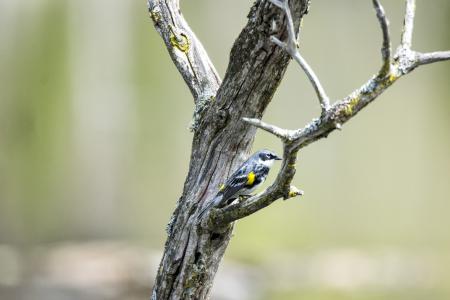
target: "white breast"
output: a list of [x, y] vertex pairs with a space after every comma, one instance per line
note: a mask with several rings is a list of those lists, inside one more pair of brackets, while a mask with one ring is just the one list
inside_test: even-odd
[[274, 162], [274, 160], [268, 160], [264, 161], [261, 161], [263, 165], [264, 165], [270, 168], [273, 164]]

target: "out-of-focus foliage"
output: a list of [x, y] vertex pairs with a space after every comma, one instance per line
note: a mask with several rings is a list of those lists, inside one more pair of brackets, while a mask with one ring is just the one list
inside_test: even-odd
[[[181, 191], [189, 161], [191, 134], [188, 129], [193, 107], [191, 95], [172, 63], [146, 12], [145, 1], [122, 1], [0, 0], [0, 242], [7, 251], [0, 251], [0, 264], [13, 261], [9, 259], [14, 251], [26, 254], [39, 245], [58, 242], [114, 239], [143, 244], [157, 251], [162, 249], [165, 237], [164, 229]], [[225, 260], [247, 264], [260, 275], [253, 279], [265, 286], [264, 293], [256, 296], [271, 299], [392, 299], [448, 299], [450, 295], [450, 217], [450, 185], [450, 64], [440, 63], [421, 68], [397, 83], [365, 111], [327, 139], [307, 147], [301, 152], [295, 184], [307, 192], [303, 198], [279, 203], [239, 223]], [[314, 0], [302, 28], [300, 50], [315, 70], [331, 98], [343, 97], [368, 79], [379, 68], [381, 36], [370, 0], [323, 1]], [[182, 1], [184, 14], [205, 46], [223, 78], [231, 45], [245, 22], [251, 1], [203, 1]], [[301, 127], [320, 112], [313, 90], [298, 67], [292, 64], [263, 119], [287, 128]], [[418, 0], [414, 49], [426, 51], [450, 49], [450, 1], [436, 0], [431, 3]], [[384, 1], [395, 45], [399, 38], [402, 19], [403, 1]], [[265, 147], [281, 152], [279, 141], [264, 133], [258, 133], [254, 149]], [[19, 284], [28, 277], [27, 266], [22, 267], [13, 281], [3, 280], [0, 271], [0, 290], [9, 282]], [[270, 280], [275, 283], [270, 289], [264, 283]]]

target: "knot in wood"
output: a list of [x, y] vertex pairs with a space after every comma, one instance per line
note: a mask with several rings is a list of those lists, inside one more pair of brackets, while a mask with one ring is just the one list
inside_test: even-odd
[[218, 126], [222, 128], [225, 127], [226, 124], [229, 117], [229, 113], [228, 110], [224, 109], [219, 109], [217, 112], [217, 122]]

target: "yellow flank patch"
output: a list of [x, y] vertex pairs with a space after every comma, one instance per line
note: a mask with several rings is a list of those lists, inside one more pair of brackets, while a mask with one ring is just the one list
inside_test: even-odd
[[219, 188], [219, 191], [224, 191], [225, 187], [226, 187], [225, 184], [221, 184]]
[[247, 180], [246, 185], [252, 185], [254, 183], [255, 179], [255, 174], [253, 171], [251, 172], [247, 175]]

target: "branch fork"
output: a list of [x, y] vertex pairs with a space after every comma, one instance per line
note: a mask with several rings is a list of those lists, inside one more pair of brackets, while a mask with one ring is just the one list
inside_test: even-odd
[[382, 65], [379, 71], [363, 85], [344, 98], [331, 105], [328, 97], [317, 76], [299, 52], [291, 11], [287, 0], [267, 0], [279, 8], [286, 14], [288, 35], [286, 43], [274, 36], [270, 37], [272, 42], [287, 52], [300, 66], [306, 74], [316, 92], [321, 109], [321, 115], [302, 128], [295, 130], [284, 129], [255, 118], [243, 118], [244, 122], [270, 133], [282, 140], [284, 150], [282, 166], [274, 183], [263, 192], [250, 198], [244, 202], [231, 205], [218, 210], [210, 216], [207, 223], [210, 228], [219, 228], [254, 213], [281, 198], [286, 199], [302, 195], [304, 192], [291, 185], [295, 172], [295, 163], [299, 150], [313, 142], [324, 137], [336, 129], [341, 130], [342, 125], [353, 117], [362, 109], [374, 100], [389, 87], [400, 77], [407, 74], [419, 66], [440, 61], [450, 60], [450, 51], [445, 51], [426, 53], [422, 53], [412, 50], [413, 25], [415, 12], [415, 0], [406, 0], [406, 5], [401, 43], [394, 55], [392, 55], [389, 23], [382, 6], [379, 0], [372, 0], [374, 9], [382, 32], [382, 45], [381, 49]]

